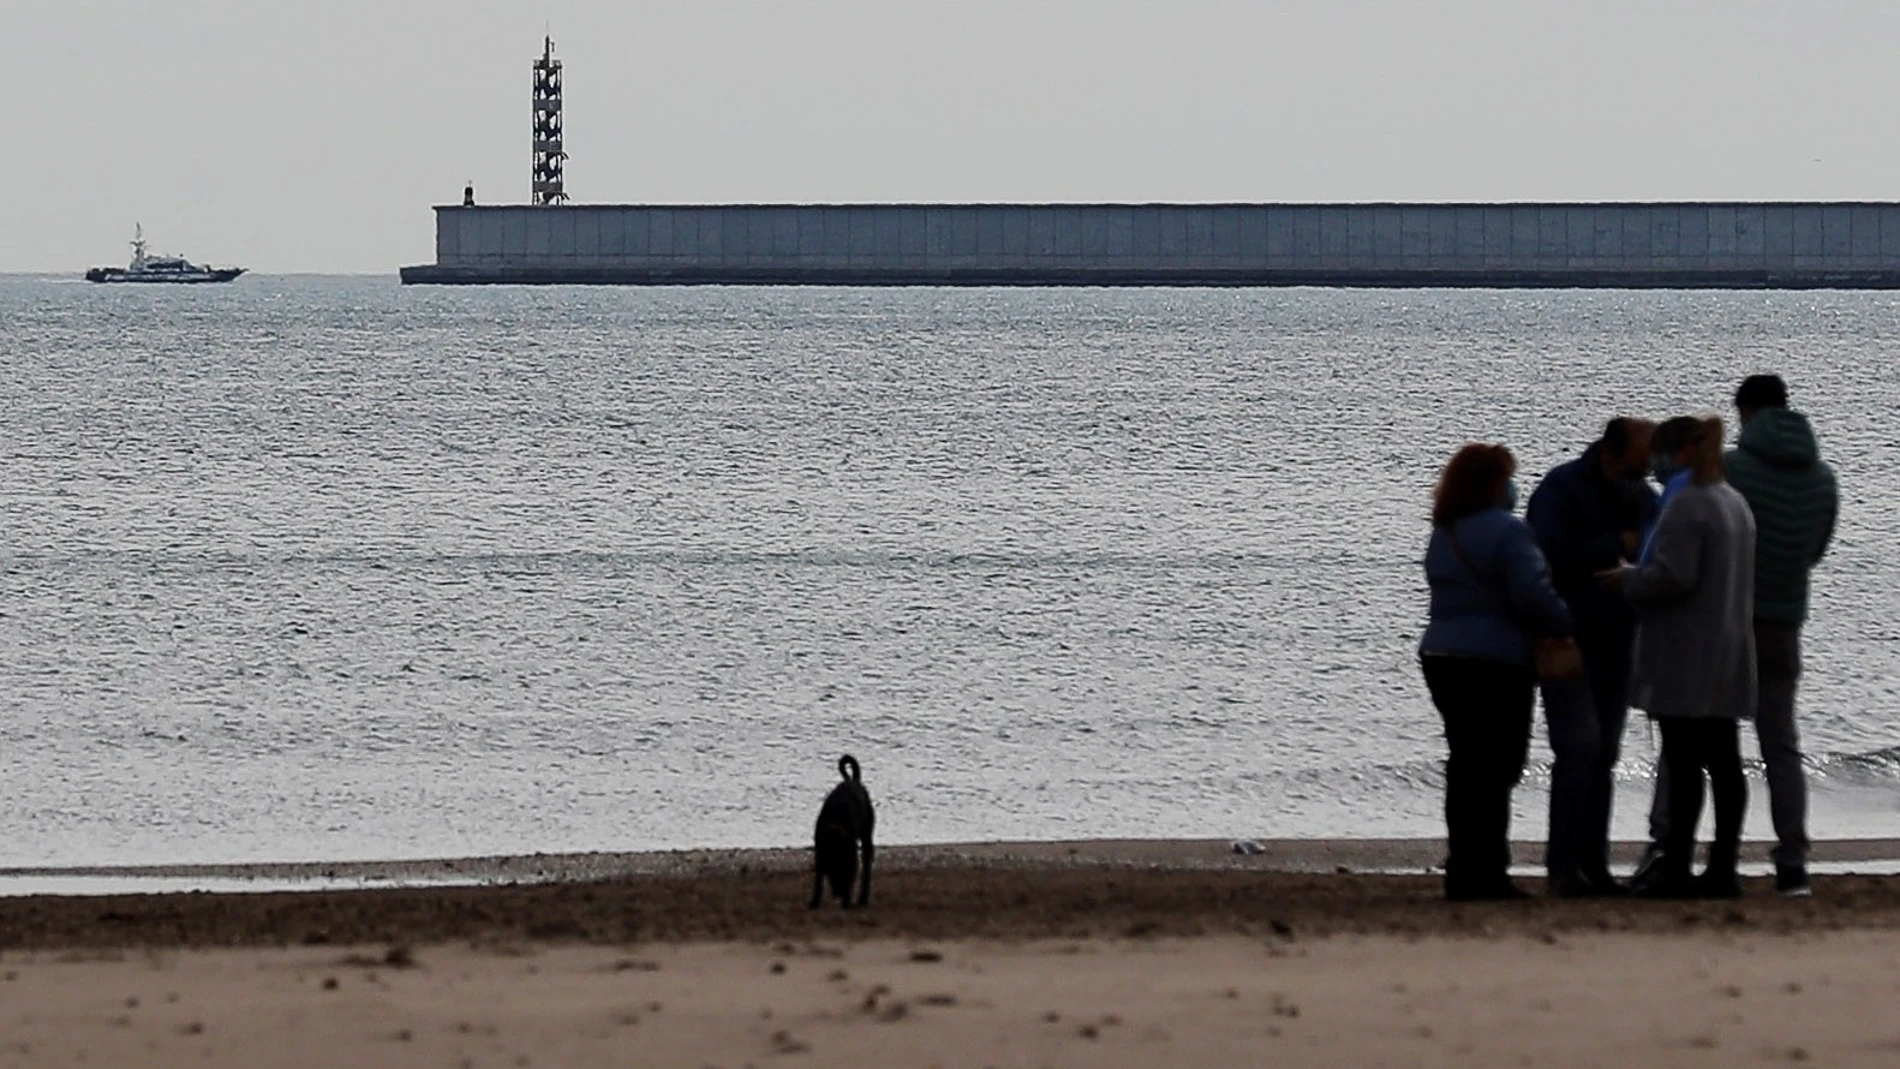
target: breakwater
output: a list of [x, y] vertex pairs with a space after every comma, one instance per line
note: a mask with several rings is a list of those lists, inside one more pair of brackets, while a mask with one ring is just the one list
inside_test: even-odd
[[436, 262], [402, 269], [408, 283], [976, 285], [1288, 285], [1485, 287], [1900, 288], [1900, 203], [1683, 203], [1576, 204], [950, 204], [453, 206], [436, 207]]

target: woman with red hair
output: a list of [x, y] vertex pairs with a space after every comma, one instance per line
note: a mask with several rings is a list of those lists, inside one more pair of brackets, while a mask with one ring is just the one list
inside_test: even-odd
[[1508, 877], [1510, 798], [1527, 761], [1539, 643], [1570, 640], [1572, 623], [1568, 608], [1552, 586], [1548, 566], [1528, 526], [1516, 516], [1515, 458], [1504, 445], [1474, 443], [1462, 447], [1444, 468], [1437, 485], [1431, 519], [1433, 527], [1424, 562], [1430, 590], [1429, 620], [1419, 648], [1425, 681], [1444, 724], [1449, 753], [1446, 769], [1446, 816], [1449, 845], [1445, 882], [1447, 897], [1456, 900], [1512, 899], [1526, 896]]

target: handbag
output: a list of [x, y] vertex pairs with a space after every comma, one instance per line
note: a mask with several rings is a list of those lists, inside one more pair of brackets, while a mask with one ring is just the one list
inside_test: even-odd
[[[1540, 682], [1557, 682], [1577, 679], [1583, 675], [1584, 667], [1581, 649], [1573, 637], [1544, 637], [1533, 640], [1533, 673]], [[1508, 598], [1500, 597], [1490, 581], [1478, 570], [1464, 549], [1456, 534], [1455, 522], [1445, 527], [1451, 546], [1468, 572], [1489, 590], [1504, 609], [1507, 615], [1511, 615]]]
[[1584, 672], [1584, 664], [1580, 647], [1573, 637], [1536, 639], [1533, 648], [1534, 673], [1540, 681], [1551, 682], [1573, 680], [1581, 677]]

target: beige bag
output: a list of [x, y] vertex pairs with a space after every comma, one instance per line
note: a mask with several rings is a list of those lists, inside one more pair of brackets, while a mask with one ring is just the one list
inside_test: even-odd
[[1540, 638], [1534, 645], [1534, 673], [1540, 681], [1566, 681], [1578, 678], [1583, 674], [1584, 664], [1580, 648], [1574, 638]]

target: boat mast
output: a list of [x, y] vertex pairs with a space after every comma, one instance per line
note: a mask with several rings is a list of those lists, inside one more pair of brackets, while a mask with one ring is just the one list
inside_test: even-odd
[[563, 149], [562, 126], [562, 63], [553, 56], [552, 40], [550, 36], [544, 39], [544, 55], [533, 64], [533, 159], [531, 177], [531, 203], [544, 206], [564, 203], [568, 199], [564, 189], [563, 166], [567, 156]]
[[133, 258], [131, 264], [132, 269], [138, 269], [143, 266], [147, 256], [147, 246], [142, 234], [142, 223], [135, 223], [135, 236], [131, 243]]

